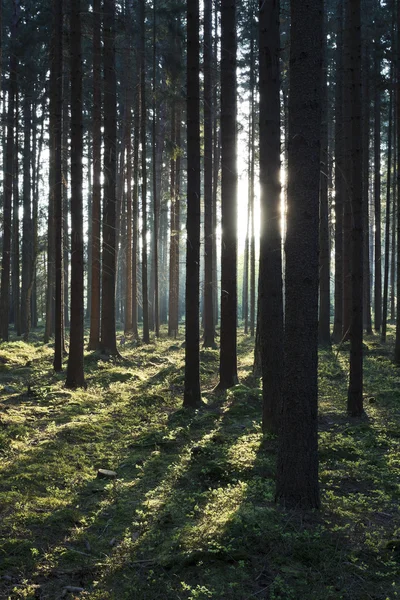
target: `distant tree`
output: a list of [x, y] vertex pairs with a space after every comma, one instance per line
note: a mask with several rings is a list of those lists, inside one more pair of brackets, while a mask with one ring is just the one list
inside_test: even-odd
[[221, 259], [221, 321], [219, 383], [216, 389], [225, 390], [238, 383], [237, 368], [237, 342], [236, 333], [237, 311], [237, 164], [236, 99], [236, 70], [237, 66], [236, 53], [237, 49], [236, 36], [236, 0], [222, 0], [221, 5], [221, 171], [221, 212], [222, 224]]
[[53, 35], [51, 65], [50, 114], [50, 126], [52, 130], [52, 157], [54, 161], [53, 170], [53, 178], [54, 188], [53, 192], [54, 212], [55, 247], [55, 349], [53, 366], [55, 371], [61, 371], [64, 347], [63, 324], [64, 300], [63, 277], [64, 273], [63, 262], [63, 224], [62, 159], [62, 94], [63, 16], [63, 0], [55, 0], [53, 6]]
[[330, 115], [328, 113], [328, 70], [327, 47], [327, 19], [325, 15], [324, 24], [323, 50], [322, 91], [321, 96], [322, 100], [321, 107], [322, 112], [321, 127], [321, 160], [320, 183], [320, 199], [319, 236], [320, 251], [319, 258], [320, 265], [319, 284], [319, 343], [324, 346], [331, 347], [330, 322], [330, 247], [329, 224], [329, 205], [328, 196], [329, 162], [328, 139], [328, 119]]
[[319, 508], [317, 418], [318, 386], [318, 244], [321, 113], [321, 95], [323, 4], [322, 0], [307, 4], [300, 0], [291, 0], [291, 29], [289, 87], [289, 124], [287, 212], [285, 302], [285, 322], [284, 345], [285, 354], [281, 433], [279, 438], [276, 497], [283, 505], [310, 508]]
[[102, 254], [101, 339], [100, 346], [103, 352], [112, 355], [117, 355], [116, 336], [115, 295], [116, 271], [116, 117], [116, 81], [115, 58], [115, 2], [111, 0], [103, 0], [103, 67], [104, 113], [108, 117], [104, 119], [104, 172], [103, 229]]
[[382, 321], [382, 265], [381, 214], [381, 71], [381, 60], [380, 56], [381, 50], [381, 46], [379, 30], [380, 26], [380, 0], [376, 1], [374, 59], [374, 197], [375, 219], [375, 273], [374, 304], [375, 312], [374, 329], [380, 332]]
[[82, 188], [83, 178], [82, 167], [83, 147], [82, 88], [82, 63], [81, 46], [82, 42], [81, 27], [81, 0], [70, 0], [70, 62], [71, 84], [71, 309], [70, 340], [66, 384], [68, 388], [85, 387], [84, 370], [84, 279], [83, 228], [83, 205]]
[[185, 348], [185, 366], [184, 407], [196, 407], [201, 403], [200, 380], [200, 361], [199, 346], [200, 342], [199, 323], [199, 287], [200, 265], [200, 91], [199, 74], [200, 70], [199, 61], [200, 48], [199, 37], [199, 0], [188, 0], [187, 7], [187, 237], [186, 260], [186, 293]]
[[336, 79], [335, 86], [335, 145], [334, 149], [335, 155], [335, 172], [334, 176], [335, 182], [335, 268], [334, 291], [334, 312], [333, 339], [337, 344], [342, 340], [343, 328], [343, 215], [345, 191], [346, 189], [344, 178], [344, 154], [343, 141], [344, 137], [343, 108], [343, 0], [338, 0], [337, 11], [336, 59], [336, 66], [335, 75]]
[[89, 351], [99, 349], [100, 341], [100, 319], [101, 277], [100, 235], [101, 227], [101, 113], [102, 106], [101, 101], [101, 0], [93, 0], [93, 106], [92, 129], [92, 143], [93, 175], [91, 217], [92, 221], [91, 226], [91, 297]]
[[283, 308], [282, 275], [281, 202], [280, 166], [280, 72], [279, 65], [280, 49], [279, 0], [274, 0], [260, 5], [259, 22], [259, 61], [260, 121], [259, 125], [260, 149], [260, 203], [261, 207], [260, 238], [259, 312], [260, 316], [257, 329], [260, 329], [263, 385], [263, 430], [278, 433], [279, 418], [282, 398], [283, 366]]
[[140, 128], [141, 150], [142, 195], [142, 295], [143, 327], [143, 342], [148, 344], [150, 340], [149, 333], [149, 311], [148, 288], [147, 249], [147, 180], [146, 147], [147, 143], [146, 132], [147, 106], [146, 105], [146, 48], [145, 41], [146, 31], [145, 27], [146, 11], [146, 0], [139, 0], [139, 7], [140, 37], [140, 82], [141, 104], [141, 124]]
[[0, 339], [8, 342], [9, 336], [10, 289], [11, 242], [12, 216], [13, 175], [14, 137], [15, 101], [17, 90], [17, 56], [16, 52], [17, 32], [19, 16], [19, 0], [13, 0], [13, 11], [11, 25], [11, 37], [10, 74], [8, 86], [8, 101], [5, 155], [3, 205], [3, 241], [1, 271], [0, 304]]
[[213, 298], [213, 230], [212, 207], [213, 165], [213, 147], [212, 112], [213, 108], [212, 87], [212, 4], [211, 0], [205, 0], [204, 7], [204, 48], [203, 52], [204, 70], [204, 347], [215, 347], [215, 336]]
[[355, 417], [361, 416], [363, 409], [363, 220], [362, 141], [362, 128], [361, 124], [362, 112], [361, 91], [362, 87], [361, 70], [361, 17], [360, 0], [346, 0], [346, 18], [349, 22], [346, 28], [348, 32], [348, 39], [344, 42], [349, 44], [349, 52], [350, 60], [348, 66], [350, 71], [351, 91], [351, 105], [350, 109], [351, 119], [351, 130], [350, 134], [351, 146], [351, 195], [352, 217], [352, 249], [351, 260], [352, 282], [351, 292], [352, 304], [350, 335], [350, 372], [347, 405], [348, 415]]

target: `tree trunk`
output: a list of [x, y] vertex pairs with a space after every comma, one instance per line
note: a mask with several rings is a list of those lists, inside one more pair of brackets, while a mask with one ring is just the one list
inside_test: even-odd
[[288, 507], [319, 508], [317, 419], [318, 385], [318, 244], [320, 158], [323, 4], [322, 0], [307, 4], [300, 0], [291, 0], [290, 83], [289, 102], [288, 193], [287, 231], [285, 249], [286, 254], [285, 319], [284, 347], [285, 355], [281, 434], [279, 439], [278, 454], [276, 499]]
[[[382, 315], [381, 343], [386, 343], [387, 322], [388, 302], [389, 272], [390, 246], [390, 232], [391, 198], [391, 179], [392, 157], [392, 117], [393, 95], [393, 89], [390, 85], [389, 96], [389, 110], [388, 119], [389, 123], [388, 132], [387, 163], [387, 179], [386, 183], [387, 187], [386, 200], [386, 213], [385, 236], [385, 253], [384, 276], [383, 308]], [[393, 82], [393, 63], [392, 61], [390, 73], [390, 81]]]
[[[31, 198], [31, 99], [27, 96], [25, 96], [23, 107], [24, 125], [23, 166], [23, 187], [22, 191], [23, 201], [22, 245], [22, 271], [21, 294], [21, 327], [24, 334], [28, 333], [28, 321], [30, 309], [27, 299], [28, 290], [31, 274], [33, 251], [33, 228]], [[33, 172], [36, 166], [33, 162]], [[36, 144], [36, 138], [32, 142]]]
[[237, 324], [237, 173], [236, 96], [236, 0], [222, 0], [221, 7], [221, 165], [222, 169], [221, 192], [222, 237], [221, 250], [221, 325], [219, 379], [218, 390], [225, 390], [238, 383], [237, 368], [237, 340], [236, 336]]
[[[70, 340], [66, 384], [68, 388], [85, 387], [84, 370], [84, 287], [83, 208], [82, 187], [83, 179], [82, 166], [83, 148], [82, 89], [81, 27], [81, 0], [70, 0], [70, 45], [71, 99], [71, 309]], [[112, 17], [108, 16], [109, 21]]]
[[343, 330], [343, 222], [344, 200], [345, 195], [343, 139], [344, 135], [343, 108], [343, 0], [338, 0], [338, 5], [337, 9], [338, 15], [338, 31], [336, 39], [336, 75], [335, 98], [335, 209], [335, 268], [334, 291], [334, 315], [333, 338], [334, 342], [338, 343], [342, 340]]
[[350, 371], [347, 404], [347, 411], [350, 416], [359, 417], [363, 411], [363, 213], [362, 128], [361, 124], [362, 112], [361, 92], [362, 88], [361, 67], [361, 17], [360, 0], [347, 0], [346, 7], [349, 21], [348, 30], [350, 34], [349, 44], [351, 88], [351, 164], [352, 248], [351, 260], [352, 304], [352, 313], [350, 333]]
[[103, 52], [103, 68], [104, 112], [107, 116], [104, 122], [104, 176], [103, 227], [101, 312], [101, 336], [100, 347], [103, 352], [110, 355], [118, 355], [116, 344], [115, 292], [116, 274], [116, 144], [117, 140], [116, 117], [116, 82], [115, 59], [115, 3], [111, 0], [103, 0], [103, 33], [104, 37]]
[[92, 198], [91, 254], [92, 265], [91, 274], [91, 297], [89, 351], [99, 349], [100, 341], [100, 311], [101, 283], [100, 279], [101, 271], [100, 241], [101, 219], [101, 97], [101, 0], [94, 0], [93, 9], [93, 103], [92, 142], [93, 175]]
[[279, 67], [280, 47], [279, 0], [274, 1], [262, 4], [260, 9], [259, 18], [260, 119], [259, 137], [260, 141], [260, 204], [261, 208], [260, 233], [259, 317], [257, 330], [260, 330], [260, 343], [262, 363], [263, 397], [263, 431], [278, 433], [282, 396], [283, 370], [283, 302], [282, 267], [281, 210], [280, 158], [280, 72]]
[[63, 17], [63, 5], [62, 0], [56, 0], [53, 5], [53, 45], [52, 45], [50, 114], [52, 133], [53, 150], [52, 154], [54, 162], [53, 169], [53, 178], [54, 188], [53, 192], [54, 212], [55, 247], [55, 348], [53, 365], [55, 372], [62, 371], [62, 363], [64, 346], [63, 333], [63, 314], [64, 310], [63, 293], [63, 208], [62, 175], [62, 59], [63, 49], [62, 45]]
[[381, 101], [380, 78], [380, 62], [379, 55], [380, 49], [377, 42], [375, 48], [375, 71], [374, 75], [375, 79], [374, 119], [374, 193], [375, 215], [375, 288], [374, 292], [375, 316], [374, 327], [376, 331], [380, 331], [382, 322], [382, 283], [381, 250], [381, 171]]
[[364, 288], [363, 313], [364, 328], [367, 334], [372, 334], [371, 299], [371, 279], [370, 268], [369, 245], [369, 170], [370, 120], [370, 96], [369, 92], [370, 88], [369, 79], [369, 57], [368, 46], [364, 50], [364, 63], [362, 69], [363, 91], [362, 95], [363, 107], [363, 147], [362, 151], [363, 159], [363, 240], [364, 265], [363, 284]]
[[149, 333], [149, 312], [148, 289], [147, 249], [147, 179], [146, 156], [146, 121], [147, 117], [146, 104], [146, 74], [145, 65], [146, 61], [145, 50], [145, 0], [140, 0], [139, 5], [140, 39], [140, 78], [141, 100], [141, 160], [142, 182], [142, 281], [142, 299], [143, 321], [143, 342], [148, 344], [150, 340]]
[[9, 336], [10, 289], [11, 242], [12, 210], [13, 177], [14, 137], [15, 101], [17, 85], [17, 67], [16, 44], [17, 29], [19, 17], [19, 0], [13, 0], [13, 11], [11, 27], [11, 47], [10, 70], [8, 98], [7, 126], [5, 156], [3, 206], [3, 242], [1, 272], [0, 303], [0, 339], [8, 342]]
[[215, 348], [215, 336], [213, 298], [213, 230], [212, 207], [213, 165], [213, 141], [212, 114], [213, 110], [212, 99], [212, 71], [211, 67], [212, 59], [212, 0], [205, 0], [204, 7], [204, 48], [203, 52], [204, 68], [204, 343], [204, 347]]
[[15, 134], [14, 153], [13, 167], [14, 171], [13, 178], [13, 218], [12, 229], [13, 233], [12, 238], [12, 265], [11, 269], [12, 275], [13, 320], [15, 333], [19, 336], [21, 335], [20, 288], [20, 258], [19, 211], [19, 163], [18, 159], [19, 147], [19, 130], [18, 107], [18, 93], [16, 89], [15, 124], [14, 130]]
[[200, 25], [199, 16], [199, 0], [188, 0], [187, 5], [187, 174], [187, 239], [186, 262], [186, 294], [185, 351], [185, 377], [183, 406], [193, 408], [201, 404], [200, 379], [200, 360], [199, 345], [200, 341], [199, 322], [199, 288], [200, 266], [200, 124], [200, 112], [199, 55], [200, 51], [199, 34]]
[[[329, 174], [328, 129], [328, 69], [326, 39], [326, 31], [323, 40], [323, 55], [322, 88], [321, 96], [322, 102], [321, 108], [322, 112], [321, 123], [321, 160], [320, 185], [319, 240], [320, 249], [319, 258], [319, 321], [318, 326], [319, 342], [322, 346], [331, 347], [330, 326], [330, 255], [329, 222], [328, 185]], [[324, 30], [326, 30], [326, 16], [324, 22]]]

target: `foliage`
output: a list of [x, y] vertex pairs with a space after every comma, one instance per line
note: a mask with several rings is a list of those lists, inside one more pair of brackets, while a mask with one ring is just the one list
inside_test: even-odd
[[[390, 352], [371, 337], [366, 344], [366, 415], [361, 421], [349, 420], [345, 413], [347, 354], [343, 349], [320, 353], [320, 474], [323, 503], [320, 513], [303, 513], [276, 508], [274, 500], [275, 439], [261, 435], [261, 393], [251, 376], [252, 344], [248, 338], [240, 339], [240, 384], [222, 396], [204, 391], [205, 408], [194, 412], [182, 410], [183, 348], [164, 338], [155, 346], [145, 347], [125, 343], [122, 360], [106, 361], [99, 353], [86, 355], [88, 389], [71, 392], [63, 389], [63, 375], [53, 374], [51, 347], [14, 341], [0, 345], [0, 446], [1, 460], [0, 508], [0, 597], [9, 599], [60, 598], [66, 585], [84, 588], [78, 597], [93, 600], [131, 599], [135, 589], [135, 599], [248, 599], [256, 597], [274, 599], [395, 599], [400, 592], [398, 587], [400, 520], [398, 505], [400, 495], [398, 446], [400, 431], [398, 398], [399, 374], [390, 362]], [[218, 352], [202, 351], [202, 378], [204, 390], [211, 390], [217, 379]], [[97, 479], [99, 467], [117, 471], [117, 479]]]

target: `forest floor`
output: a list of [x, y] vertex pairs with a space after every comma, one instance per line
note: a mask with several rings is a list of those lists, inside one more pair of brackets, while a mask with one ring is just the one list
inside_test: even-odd
[[[308, 513], [284, 510], [274, 504], [275, 440], [261, 433], [261, 390], [251, 374], [253, 341], [241, 335], [239, 342], [240, 384], [221, 396], [212, 394], [218, 372], [218, 351], [201, 351], [204, 409], [193, 412], [182, 409], [184, 340], [163, 339], [146, 347], [125, 342], [121, 360], [108, 361], [97, 353], [86, 353], [87, 390], [71, 391], [64, 389], [65, 374], [53, 374], [51, 345], [42, 345], [41, 332], [35, 333], [29, 345], [17, 340], [0, 346], [0, 599], [181, 600], [303, 600], [390, 600], [400, 597], [400, 371], [391, 364], [392, 342], [383, 347], [375, 336], [365, 340], [365, 417], [357, 421], [346, 417], [347, 347], [320, 352], [320, 452], [321, 510]], [[98, 478], [98, 469], [115, 470], [116, 479]]]

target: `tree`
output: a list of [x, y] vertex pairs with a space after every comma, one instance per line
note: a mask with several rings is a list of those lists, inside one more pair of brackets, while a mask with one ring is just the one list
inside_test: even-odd
[[112, 355], [117, 355], [116, 338], [115, 297], [116, 267], [116, 82], [115, 59], [115, 2], [111, 0], [103, 0], [103, 34], [104, 38], [103, 53], [103, 79], [104, 101], [104, 114], [108, 115], [104, 122], [104, 176], [103, 225], [102, 260], [102, 298], [101, 321], [101, 341], [100, 346], [103, 352]]
[[193, 408], [201, 403], [200, 381], [199, 328], [199, 292], [200, 260], [200, 113], [199, 56], [200, 49], [199, 36], [199, 5], [198, 0], [188, 0], [187, 7], [187, 170], [188, 174], [187, 185], [187, 238], [186, 261], [186, 284], [185, 365], [184, 406]]
[[215, 335], [213, 301], [213, 230], [212, 207], [213, 165], [212, 107], [212, 71], [211, 67], [212, 57], [212, 0], [205, 0], [204, 7], [204, 48], [203, 52], [204, 60], [204, 347], [215, 348]]
[[222, 171], [221, 180], [221, 205], [222, 229], [221, 252], [221, 326], [220, 349], [219, 382], [217, 389], [224, 390], [233, 386], [238, 383], [237, 370], [237, 344], [236, 333], [237, 311], [237, 169], [236, 162], [237, 156], [236, 123], [236, 0], [222, 0], [221, 5], [221, 167]]
[[149, 312], [148, 289], [147, 249], [147, 190], [146, 141], [146, 120], [147, 116], [146, 103], [146, 75], [145, 32], [145, 14], [146, 0], [139, 0], [139, 7], [140, 33], [140, 79], [141, 101], [141, 130], [140, 134], [141, 142], [141, 161], [142, 183], [142, 299], [143, 321], [143, 342], [148, 344], [150, 340], [149, 333]]
[[3, 208], [3, 242], [1, 270], [0, 305], [0, 339], [8, 341], [9, 337], [9, 333], [10, 285], [11, 243], [12, 211], [13, 177], [13, 167], [14, 145], [15, 140], [14, 133], [14, 123], [15, 101], [17, 89], [17, 60], [16, 47], [17, 31], [19, 16], [19, 0], [13, 0], [13, 12], [11, 26], [11, 41], [10, 74], [8, 89], [8, 102], [5, 158], [4, 181]]
[[260, 202], [261, 206], [259, 298], [260, 319], [258, 325], [261, 329], [262, 378], [263, 382], [263, 430], [277, 433], [281, 406], [283, 367], [283, 321], [281, 211], [280, 156], [280, 71], [279, 67], [280, 45], [279, 0], [275, 0], [260, 5], [259, 22], [260, 131]]
[[63, 204], [62, 181], [62, 61], [63, 19], [63, 0], [55, 0], [53, 7], [53, 35], [51, 69], [50, 121], [51, 121], [53, 149], [52, 156], [54, 161], [53, 170], [53, 180], [54, 188], [53, 192], [54, 212], [55, 246], [55, 348], [53, 367], [55, 371], [61, 371], [64, 347], [63, 324], [63, 314], [64, 310], [63, 293]]
[[91, 298], [89, 351], [98, 349], [100, 342], [100, 325], [101, 271], [100, 241], [101, 219], [101, 107], [101, 0], [93, 0], [93, 105], [92, 138], [93, 180], [92, 193], [91, 256]]
[[350, 44], [349, 53], [350, 60], [349, 64], [351, 87], [351, 138], [351, 195], [352, 217], [352, 243], [351, 266], [352, 275], [351, 282], [352, 312], [350, 332], [350, 372], [347, 405], [348, 414], [355, 417], [361, 416], [363, 409], [363, 209], [362, 152], [362, 137], [361, 116], [362, 112], [361, 91], [362, 84], [361, 75], [361, 21], [360, 0], [346, 0], [346, 17], [349, 22], [346, 28], [350, 37], [344, 42]]
[[323, 1], [317, 0], [312, 3], [305, 3], [301, 0], [291, 0], [291, 20], [289, 117], [287, 234], [285, 246], [286, 264], [284, 349], [285, 353], [281, 432], [279, 436], [276, 497], [278, 501], [288, 506], [299, 506], [305, 508], [319, 508], [317, 418], [318, 385], [317, 380], [318, 352], [318, 237], [320, 161]]
[[83, 244], [83, 209], [82, 186], [83, 181], [82, 172], [83, 143], [82, 96], [81, 15], [81, 0], [70, 0], [70, 45], [71, 99], [71, 307], [70, 340], [67, 372], [66, 387], [71, 388], [85, 387], [84, 370], [84, 267]]

